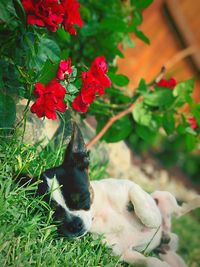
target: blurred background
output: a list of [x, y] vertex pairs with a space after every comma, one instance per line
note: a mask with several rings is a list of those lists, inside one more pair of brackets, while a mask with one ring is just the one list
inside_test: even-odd
[[[195, 77], [195, 88], [193, 96], [197, 103], [200, 99], [200, 82], [199, 78], [200, 70], [200, 32], [199, 28], [200, 22], [200, 1], [196, 0], [192, 1], [188, 0], [155, 0], [148, 8], [143, 11], [143, 21], [141, 25], [141, 30], [147, 35], [150, 40], [150, 45], [146, 44], [137, 38], [132, 33], [131, 37], [135, 44], [134, 48], [127, 48], [124, 52], [124, 58], [120, 58], [116, 61], [119, 67], [118, 73], [122, 73], [128, 76], [130, 80], [128, 88], [132, 92], [136, 88], [141, 78], [145, 79], [149, 82], [153, 80], [160, 72], [162, 66], [166, 66], [166, 78], [174, 77], [178, 81], [180, 81]], [[161, 137], [159, 135], [150, 137], [146, 140], [139, 139], [133, 135], [130, 136], [128, 142], [133, 149], [133, 153], [139, 153], [140, 157], [133, 156], [133, 162], [139, 164], [150, 161], [151, 157], [151, 163], [158, 168], [162, 166], [176, 179], [180, 180], [188, 187], [192, 187], [199, 192], [200, 188], [200, 160], [199, 145], [194, 149], [188, 148], [185, 140], [181, 136], [166, 138]], [[182, 109], [189, 109], [185, 105]]]

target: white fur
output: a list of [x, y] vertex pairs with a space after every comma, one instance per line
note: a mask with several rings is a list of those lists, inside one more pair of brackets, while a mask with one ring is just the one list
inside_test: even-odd
[[[180, 267], [182, 262], [184, 267], [186, 266], [183, 260], [176, 254], [177, 242], [177, 236], [171, 233], [171, 215], [178, 206], [178, 205], [174, 197], [169, 193], [160, 191], [154, 194], [158, 199], [159, 206], [157, 206], [152, 196], [144, 191], [144, 190], [132, 181], [115, 179], [110, 178], [98, 181], [92, 181], [91, 185], [94, 191], [94, 199], [91, 209], [92, 215], [94, 218], [90, 231], [92, 233], [96, 236], [96, 234], [103, 234], [105, 243], [112, 248], [114, 254], [121, 256], [121, 260], [125, 261], [132, 264], [143, 263], [150, 267]], [[166, 255], [164, 254], [160, 254], [160, 258], [144, 256], [144, 252], [149, 252], [159, 246], [163, 232], [167, 223], [167, 233], [170, 234], [171, 240], [168, 246]], [[127, 210], [127, 205], [130, 201], [133, 205], [134, 211], [131, 212]]]
[[[120, 256], [122, 260], [132, 264], [142, 263], [149, 267], [187, 267], [183, 260], [176, 252], [178, 245], [178, 239], [176, 235], [171, 232], [171, 218], [172, 214], [179, 213], [180, 207], [177, 203], [175, 197], [168, 192], [162, 191], [156, 191], [151, 195], [145, 192], [140, 186], [129, 180], [122, 180], [109, 178], [98, 181], [92, 181], [91, 186], [94, 192], [94, 197], [93, 202], [89, 211], [80, 210], [74, 211], [69, 210], [62, 195], [59, 184], [56, 178], [52, 179], [46, 177], [49, 188], [51, 192], [51, 197], [66, 210], [66, 213], [73, 215], [78, 216], [83, 220], [86, 230], [90, 232], [95, 236], [99, 234], [104, 235], [104, 241], [108, 246], [112, 248], [113, 253]], [[160, 245], [162, 234], [163, 232], [170, 237], [170, 242], [166, 245], [160, 247], [165, 250], [165, 254], [159, 254], [159, 258], [155, 257], [146, 257], [144, 255]], [[135, 210], [129, 211], [127, 207], [131, 202]], [[154, 199], [158, 200], [157, 206]]]
[[58, 180], [57, 181], [56, 177], [52, 178], [51, 179], [46, 176], [45, 176], [49, 189], [49, 190], [51, 193], [51, 198], [58, 204], [66, 211], [66, 216], [68, 216], [73, 215], [81, 218], [84, 224], [86, 230], [84, 234], [86, 234], [89, 230], [91, 228], [92, 220], [91, 211], [80, 210], [76, 211], [69, 210], [69, 209], [66, 204], [63, 196], [61, 192], [60, 186]]

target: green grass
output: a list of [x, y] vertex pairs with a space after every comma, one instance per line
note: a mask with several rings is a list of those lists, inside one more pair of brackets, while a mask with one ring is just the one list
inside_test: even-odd
[[[92, 267], [98, 266], [111, 267], [120, 265], [118, 257], [111, 256], [111, 250], [101, 244], [101, 238], [94, 240], [89, 234], [80, 239], [71, 240], [58, 236], [56, 226], [52, 220], [52, 211], [50, 207], [38, 197], [32, 199], [30, 191], [38, 185], [33, 185], [26, 188], [19, 188], [13, 181], [13, 175], [20, 172], [27, 172], [34, 176], [39, 174], [45, 169], [57, 165], [61, 162], [65, 148], [60, 145], [58, 149], [51, 145], [39, 152], [40, 145], [31, 146], [23, 144], [17, 136], [10, 139], [1, 138], [0, 145], [0, 267], [17, 266], [23, 267], [34, 266], [49, 266]], [[200, 251], [198, 247], [200, 238], [199, 233], [199, 226], [196, 217], [186, 216], [174, 222], [175, 231], [180, 234], [180, 252], [192, 267], [197, 267], [200, 260]], [[106, 175], [106, 166], [99, 166], [97, 162], [93, 162], [91, 168], [90, 175], [92, 179], [99, 179]]]

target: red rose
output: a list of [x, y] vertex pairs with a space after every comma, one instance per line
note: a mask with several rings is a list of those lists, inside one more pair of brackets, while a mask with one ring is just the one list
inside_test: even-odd
[[198, 126], [196, 119], [193, 117], [192, 117], [188, 119], [188, 121], [190, 125], [190, 127], [194, 130], [199, 127]]
[[81, 112], [85, 112], [89, 109], [89, 105], [95, 100], [97, 93], [99, 96], [104, 94], [104, 87], [110, 87], [111, 82], [108, 76], [106, 75], [107, 71], [107, 65], [104, 57], [102, 56], [98, 56], [100, 57], [95, 58], [91, 65], [91, 69], [86, 72], [82, 72], [82, 86], [81, 90], [79, 94], [74, 100], [72, 104], [72, 106], [76, 111]]
[[166, 87], [173, 90], [177, 83], [175, 79], [173, 78], [172, 78], [169, 80], [162, 79], [156, 84], [161, 87]]
[[91, 72], [94, 77], [100, 82], [98, 83], [105, 87], [110, 87], [111, 83], [111, 82], [108, 76], [106, 75], [107, 71], [107, 65], [104, 56], [97, 56], [92, 63], [91, 68]]
[[36, 115], [40, 118], [45, 116], [49, 119], [57, 119], [56, 110], [63, 112], [66, 110], [66, 105], [63, 101], [64, 97], [66, 93], [66, 89], [59, 83], [57, 82], [55, 78], [54, 79], [45, 86], [44, 86], [39, 82], [35, 84], [35, 89], [33, 93], [37, 98], [35, 102], [31, 107], [31, 112], [36, 113]]
[[96, 99], [96, 94], [101, 95], [105, 94], [104, 93], [104, 87], [95, 79], [90, 70], [86, 72], [83, 72], [82, 75], [82, 79], [83, 85], [81, 90], [82, 98], [84, 102], [89, 104], [94, 101], [95, 97]]
[[71, 63], [71, 59], [69, 57], [68, 60], [61, 60], [57, 71], [56, 77], [60, 80], [64, 80], [65, 78], [65, 76], [67, 76], [71, 73], [72, 73]]
[[27, 14], [27, 22], [28, 24], [32, 24], [43, 27], [47, 27], [50, 31], [55, 32], [57, 29], [60, 23], [62, 23], [63, 19], [64, 12], [63, 8], [61, 4], [59, 4], [57, 0], [22, 0], [22, 4]]
[[82, 95], [80, 93], [74, 100], [72, 103], [72, 108], [77, 111], [79, 112], [83, 112], [83, 113], [87, 112], [88, 108], [89, 108], [89, 104], [85, 103], [82, 99]]
[[67, 31], [72, 35], [76, 35], [76, 31], [74, 27], [74, 25], [79, 25], [77, 26], [81, 27], [83, 26], [83, 22], [80, 16], [80, 12], [79, 11], [80, 5], [77, 0], [62, 0], [60, 1], [62, 5], [65, 12], [64, 15], [63, 24], [65, 31]]

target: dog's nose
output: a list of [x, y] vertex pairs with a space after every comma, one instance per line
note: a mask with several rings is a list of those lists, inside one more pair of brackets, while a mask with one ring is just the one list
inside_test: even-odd
[[76, 217], [69, 223], [68, 223], [67, 227], [70, 232], [72, 233], [76, 233], [81, 232], [81, 231], [84, 227], [83, 222], [81, 219], [82, 218]]

